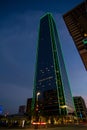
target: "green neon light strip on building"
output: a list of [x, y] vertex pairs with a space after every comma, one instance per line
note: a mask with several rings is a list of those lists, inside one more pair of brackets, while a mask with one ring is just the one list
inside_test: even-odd
[[87, 39], [85, 39], [82, 41], [84, 45], [87, 45]]

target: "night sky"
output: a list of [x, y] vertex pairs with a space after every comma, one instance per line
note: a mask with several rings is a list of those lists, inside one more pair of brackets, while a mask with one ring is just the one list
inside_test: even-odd
[[87, 104], [87, 73], [80, 57], [72, 39], [62, 18], [62, 15], [72, 9], [83, 1], [84, 0], [30, 0], [0, 0], [0, 103], [3, 107], [3, 111], [4, 113], [9, 112], [9, 114], [16, 113], [18, 112], [18, 107], [21, 105], [25, 105], [27, 101], [27, 98], [31, 98], [32, 96], [34, 76], [36, 57], [36, 52], [38, 37], [38, 32], [40, 20], [40, 17], [44, 15], [45, 13], [50, 12], [51, 12], [54, 18], [58, 32], [60, 36], [60, 40], [66, 67], [69, 81], [72, 93], [73, 96], [77, 96], [75, 95], [82, 96], [85, 100]]

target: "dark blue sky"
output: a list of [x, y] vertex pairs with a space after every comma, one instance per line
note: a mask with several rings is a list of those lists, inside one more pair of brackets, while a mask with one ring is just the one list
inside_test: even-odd
[[83, 1], [84, 0], [78, 0], [80, 1], [74, 0], [0, 0], [0, 62], [0, 103], [3, 107], [4, 112], [14, 113], [19, 111], [18, 110], [19, 105], [26, 104], [27, 98], [32, 97], [33, 85], [35, 66], [36, 51], [38, 36], [38, 30], [39, 26], [40, 18], [43, 15], [47, 12], [51, 12], [53, 15], [60, 37], [61, 45], [63, 50], [63, 54], [68, 75], [71, 89], [72, 91], [72, 95], [80, 95], [84, 97], [86, 100], [87, 96], [87, 73], [82, 62], [80, 57], [74, 44], [71, 37], [68, 32], [64, 22], [62, 18], [62, 15]]

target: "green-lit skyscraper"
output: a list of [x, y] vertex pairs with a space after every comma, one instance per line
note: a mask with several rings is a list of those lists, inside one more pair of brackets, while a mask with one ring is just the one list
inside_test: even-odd
[[[37, 50], [36, 63], [36, 67], [34, 85], [33, 96], [32, 109], [35, 110], [37, 109], [37, 99], [38, 101], [38, 110], [40, 114], [50, 116], [50, 115], [53, 116], [65, 115], [74, 111], [74, 109], [72, 97], [68, 80], [66, 71], [63, 57], [59, 39], [58, 36], [55, 23], [53, 18], [51, 14], [49, 13], [47, 13], [47, 14], [42, 17], [41, 16], [40, 23], [39, 33]], [[39, 92], [40, 94], [37, 93]]]

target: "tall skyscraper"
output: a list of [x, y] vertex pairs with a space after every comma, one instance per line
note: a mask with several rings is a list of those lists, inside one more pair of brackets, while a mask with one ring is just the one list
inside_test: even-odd
[[[74, 110], [73, 102], [69, 84], [66, 70], [63, 57], [60, 43], [57, 32], [55, 23], [53, 18], [51, 14], [49, 12], [40, 19], [40, 24], [38, 40], [37, 52], [36, 61], [36, 68], [35, 75], [34, 86], [32, 104], [32, 108], [33, 110], [37, 110], [38, 109], [40, 115], [41, 114], [46, 116], [52, 116], [57, 115], [55, 116], [63, 115], [67, 115], [68, 113], [72, 113]], [[38, 105], [38, 108], [37, 107]]]
[[84, 0], [84, 2], [80, 4], [76, 7], [65, 14], [63, 16], [64, 20], [69, 31], [75, 43], [77, 49], [80, 55], [86, 69], [87, 71], [87, 0]]

